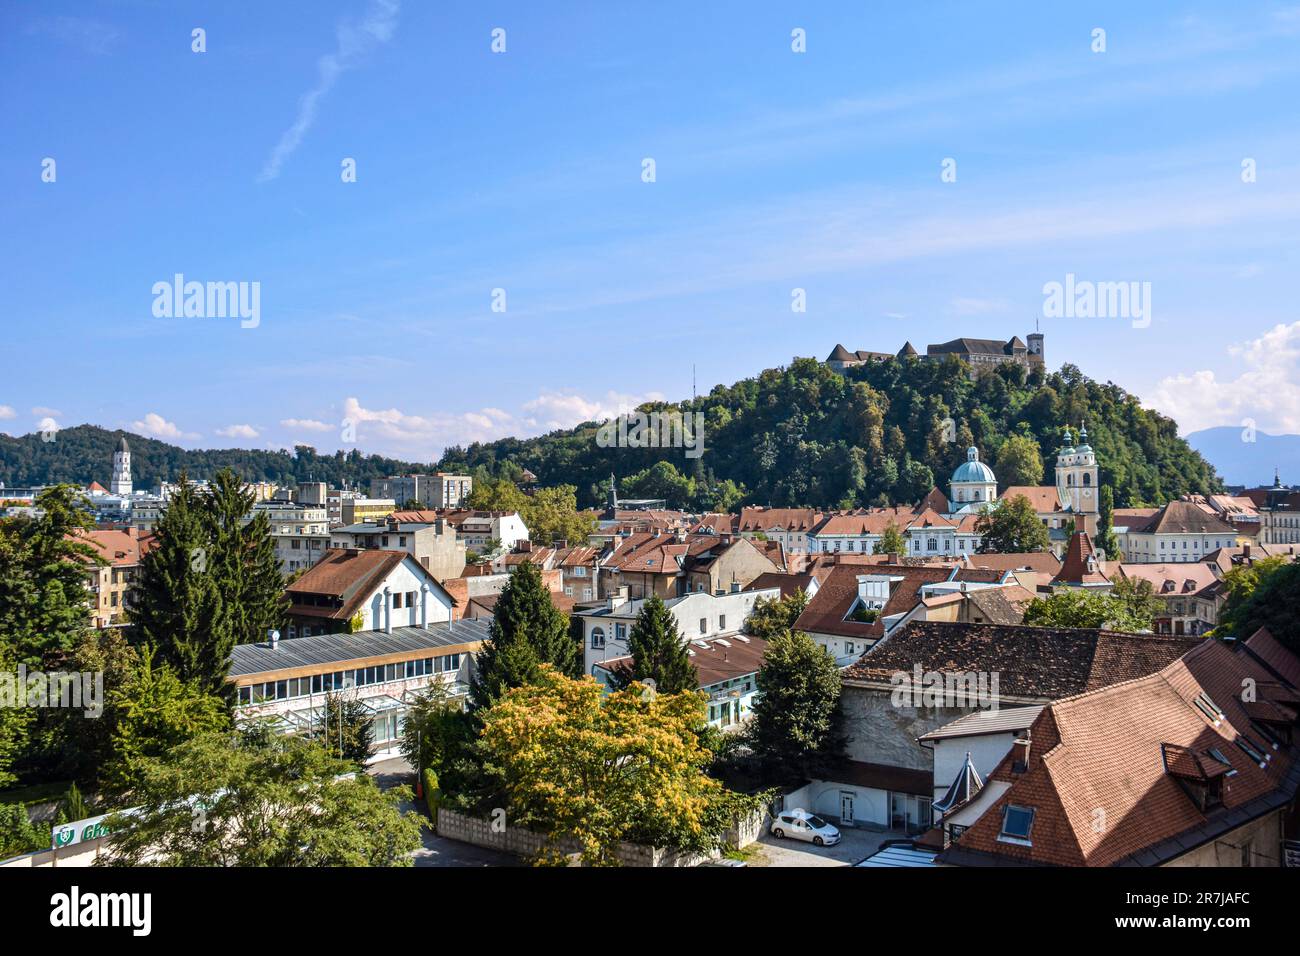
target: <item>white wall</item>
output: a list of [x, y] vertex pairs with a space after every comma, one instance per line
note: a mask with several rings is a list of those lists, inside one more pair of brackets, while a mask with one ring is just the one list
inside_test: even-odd
[[450, 620], [450, 597], [443, 591], [433, 585], [413, 557], [407, 555], [399, 566], [394, 569], [362, 606], [363, 623], [362, 630], [383, 630], [387, 626], [384, 610], [384, 588], [388, 586], [393, 594], [416, 591], [415, 605], [409, 608], [405, 606], [392, 609], [392, 627], [423, 625], [421, 602], [426, 599], [421, 596], [421, 588], [427, 585], [428, 623], [446, 622]]
[[967, 752], [971, 754], [972, 761], [983, 782], [987, 780], [989, 775], [1005, 755], [1009, 752], [1017, 734], [1010, 732], [934, 740], [934, 794], [936, 800], [943, 796], [963, 766]]

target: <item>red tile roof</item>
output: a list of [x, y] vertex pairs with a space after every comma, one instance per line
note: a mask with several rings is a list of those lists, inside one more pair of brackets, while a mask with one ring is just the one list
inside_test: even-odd
[[1266, 628], [1261, 628], [1245, 641], [1245, 648], [1266, 667], [1294, 688], [1300, 688], [1300, 658], [1277, 641]]
[[1072, 586], [1109, 584], [1109, 580], [1104, 571], [1104, 564], [1096, 560], [1094, 547], [1091, 538], [1086, 531], [1075, 531], [1068, 544], [1065, 559], [1052, 583]]
[[[1221, 642], [1207, 639], [1154, 674], [1048, 704], [1029, 730], [1029, 761], [1019, 773], [1009, 753], [988, 778], [1011, 784], [945, 854], [945, 862], [977, 864], [998, 861], [1030, 865], [1101, 866], [1120, 864], [1159, 865], [1292, 801], [1300, 781], [1294, 746], [1272, 746], [1239, 699], [1243, 686], [1265, 687], [1266, 671], [1249, 653], [1235, 653]], [[1004, 807], [1010, 805], [1034, 810], [1028, 846], [999, 840]], [[1202, 808], [1193, 797], [1199, 787], [1220, 789], [1223, 806]], [[1238, 745], [1242, 740], [1270, 757], [1264, 768]], [[1222, 757], [1232, 766], [1232, 775], [1220, 771]]]
[[[919, 601], [919, 591], [923, 585], [947, 580], [952, 572], [947, 568], [889, 565], [859, 566], [844, 564], [834, 568], [820, 585], [817, 593], [796, 621], [795, 628], [800, 631], [862, 638], [868, 640], [881, 638], [884, 632], [883, 617], [910, 611]], [[891, 584], [890, 596], [876, 622], [870, 624], [846, 619], [858, 597], [858, 577], [865, 574], [899, 577], [903, 580]]]

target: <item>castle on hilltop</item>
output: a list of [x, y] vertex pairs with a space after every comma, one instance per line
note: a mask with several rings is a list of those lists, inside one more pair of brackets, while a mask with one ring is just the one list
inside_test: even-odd
[[1044, 366], [1044, 336], [1039, 331], [1027, 334], [1027, 343], [1016, 336], [1007, 341], [962, 337], [945, 343], [928, 345], [925, 354], [921, 355], [909, 340], [896, 354], [862, 350], [851, 352], [838, 343], [827, 359], [826, 364], [835, 371], [876, 361], [912, 358], [931, 360], [941, 360], [951, 354], [970, 365], [972, 378], [987, 369], [1006, 363], [1018, 364], [1028, 369]]

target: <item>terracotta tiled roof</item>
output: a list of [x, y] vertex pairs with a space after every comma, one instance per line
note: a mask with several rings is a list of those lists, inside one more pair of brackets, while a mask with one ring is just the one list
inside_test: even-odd
[[1023, 623], [1025, 608], [1034, 598], [1033, 594], [1024, 588], [1015, 585], [1006, 587], [980, 589], [968, 592], [966, 596], [989, 624], [1018, 625]]
[[77, 536], [96, 549], [100, 557], [116, 568], [138, 564], [141, 556], [141, 542], [133, 531], [96, 529], [80, 532]]
[[[687, 648], [700, 688], [757, 673], [760, 668], [768, 644], [764, 639], [752, 637], [733, 637], [688, 642]], [[601, 661], [597, 666], [612, 671], [630, 666], [632, 661], [631, 655]]]
[[1167, 503], [1155, 517], [1147, 530], [1152, 533], [1165, 534], [1234, 534], [1236, 529], [1212, 514], [1208, 514], [1191, 502], [1176, 500]]
[[900, 671], [911, 672], [918, 663], [923, 671], [998, 673], [1001, 697], [1029, 701], [1047, 701], [1151, 673], [1197, 644], [1196, 638], [1125, 634], [1089, 629], [1053, 628], [912, 621], [879, 643], [843, 672], [845, 682], [889, 683], [891, 676]]
[[1106, 575], [1103, 563], [1096, 560], [1092, 540], [1086, 531], [1076, 531], [1072, 536], [1067, 547], [1065, 559], [1053, 582], [1055, 584], [1069, 585], [1108, 584], [1109, 580]]
[[764, 572], [754, 579], [744, 588], [748, 591], [763, 590], [773, 588], [779, 588], [781, 598], [787, 597], [796, 591], [802, 589], [806, 594], [813, 580], [813, 575], [807, 573], [801, 574], [793, 574], [781, 572]]
[[[953, 571], [946, 568], [887, 565], [861, 566], [846, 564], [835, 567], [820, 585], [819, 590], [794, 624], [798, 631], [862, 638], [868, 640], [880, 638], [884, 632], [883, 618], [911, 610], [919, 601], [919, 591], [923, 585], [947, 580]], [[845, 619], [858, 597], [858, 577], [865, 574], [900, 577], [904, 580], [892, 584], [889, 597], [877, 621], [869, 624]]]
[[745, 533], [752, 533], [778, 528], [787, 531], [810, 531], [821, 516], [814, 508], [772, 508], [744, 507], [739, 517], [737, 531]]
[[[318, 562], [285, 589], [293, 604], [290, 614], [341, 620], [349, 620], [362, 604], [409, 555], [405, 552], [370, 549], [328, 549]], [[342, 602], [340, 606], [307, 605], [302, 599], [307, 595], [327, 596]], [[412, 559], [411, 564], [427, 577], [433, 587], [442, 587], [425, 569]]]
[[999, 496], [999, 501], [1007, 501], [1014, 497], [1021, 496], [1026, 497], [1030, 502], [1035, 513], [1042, 514], [1059, 512], [1063, 510], [1059, 495], [1055, 486], [1011, 486], [1006, 489], [1004, 493]]
[[1294, 688], [1300, 688], [1300, 659], [1277, 641], [1266, 628], [1259, 628], [1245, 643], [1245, 648], [1268, 669]]
[[916, 509], [917, 513], [930, 509], [941, 514], [948, 514], [951, 510], [951, 505], [947, 497], [939, 488], [935, 486], [919, 504]]
[[1204, 562], [1190, 563], [1156, 564], [1126, 563], [1118, 565], [1121, 576], [1134, 580], [1145, 580], [1151, 583], [1157, 596], [1166, 597], [1201, 593], [1215, 584], [1220, 579], [1215, 571], [1215, 565]]
[[1008, 571], [1028, 569], [1054, 576], [1060, 570], [1061, 562], [1050, 550], [1043, 552], [975, 554], [966, 556], [964, 560], [967, 566], [975, 568], [987, 568]]
[[[1221, 642], [1207, 639], [1154, 674], [1055, 702], [1045, 707], [1030, 729], [1028, 764], [1018, 773], [1009, 753], [988, 778], [1011, 784], [944, 856], [949, 863], [1009, 862], [1030, 865], [1101, 866], [1121, 864], [1158, 866], [1293, 801], [1300, 781], [1294, 746], [1273, 746], [1254, 723], [1239, 696], [1243, 686], [1259, 686], [1268, 673], [1247, 653], [1235, 653]], [[999, 840], [1004, 809], [1008, 804], [1033, 810], [1028, 845]], [[1201, 789], [1220, 792], [1222, 807], [1209, 804], [1204, 811], [1192, 795]], [[1268, 757], [1264, 767], [1244, 747]]]

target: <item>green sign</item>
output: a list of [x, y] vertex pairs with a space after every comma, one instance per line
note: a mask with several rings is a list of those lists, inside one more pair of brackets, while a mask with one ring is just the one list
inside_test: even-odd
[[108, 815], [96, 816], [67, 824], [57, 825], [52, 830], [52, 848], [58, 849], [108, 836], [111, 832], [105, 825]]

